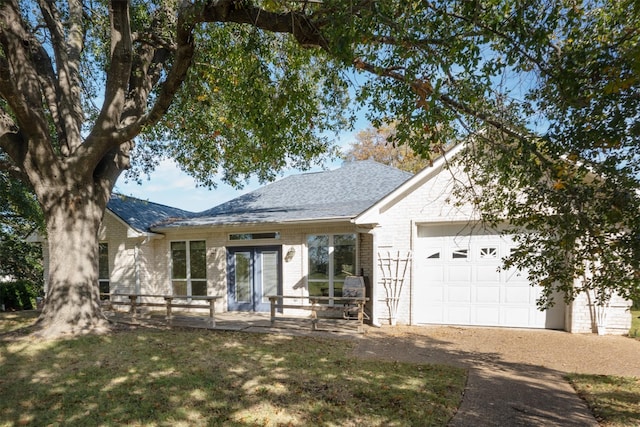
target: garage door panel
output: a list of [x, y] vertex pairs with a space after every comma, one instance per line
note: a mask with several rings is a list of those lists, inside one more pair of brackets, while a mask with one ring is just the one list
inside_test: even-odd
[[457, 303], [460, 302], [470, 303], [471, 301], [472, 288], [467, 284], [462, 285], [457, 285], [459, 286], [453, 285], [447, 287], [448, 291], [447, 296], [448, 294], [447, 302]]
[[476, 267], [477, 276], [476, 279], [479, 282], [495, 282], [500, 280], [500, 274], [497, 270], [497, 266], [493, 265], [487, 266], [481, 265]]
[[516, 269], [510, 269], [503, 272], [505, 276], [505, 283], [524, 283], [529, 285], [529, 281], [525, 273], [520, 270]]
[[442, 319], [443, 319], [445, 315], [445, 311], [442, 305], [424, 304], [423, 307], [424, 308], [422, 314], [423, 323], [442, 323]]
[[532, 291], [531, 286], [527, 285], [525, 286], [517, 287], [509, 286], [505, 291], [505, 298], [504, 302], [508, 304], [521, 304], [530, 307], [532, 302], [535, 304], [535, 297], [532, 301], [531, 295]]
[[441, 265], [430, 265], [425, 267], [422, 271], [422, 273], [418, 279], [422, 281], [427, 280], [434, 282], [439, 282], [444, 280], [445, 268]]
[[471, 310], [469, 306], [463, 306], [451, 305], [449, 309], [445, 312], [448, 318], [448, 323], [454, 324], [469, 325], [471, 322]]
[[501, 302], [500, 299], [501, 292], [500, 291], [501, 289], [499, 285], [488, 286], [478, 286], [476, 289], [476, 296], [475, 301], [478, 303], [495, 303], [497, 304]]
[[[560, 304], [553, 309], [543, 312], [537, 311], [536, 300], [540, 294], [540, 288], [530, 286], [526, 272], [514, 268], [506, 270], [501, 270], [501, 259], [510, 253], [512, 242], [494, 234], [476, 235], [444, 234], [452, 231], [455, 227], [447, 226], [438, 230], [437, 227], [419, 227], [414, 268], [415, 285], [413, 310], [415, 323], [457, 324], [463, 325], [525, 327], [562, 329], [564, 325], [564, 305]], [[426, 257], [438, 253], [438, 258]]]
[[476, 318], [474, 323], [479, 325], [490, 326], [500, 326], [500, 312], [499, 307], [495, 306], [478, 306], [476, 309]]
[[456, 265], [446, 270], [448, 274], [447, 277], [449, 281], [454, 282], [470, 282], [472, 278], [472, 266], [468, 265]]
[[431, 303], [436, 302], [441, 303], [445, 301], [445, 286], [427, 286], [420, 294], [421, 301], [424, 305], [424, 303]]
[[516, 326], [527, 327], [531, 325], [531, 321], [536, 319], [531, 319], [529, 315], [530, 311], [530, 307], [524, 307], [520, 308], [512, 307], [505, 307], [502, 311], [504, 315], [504, 323], [511, 326]]

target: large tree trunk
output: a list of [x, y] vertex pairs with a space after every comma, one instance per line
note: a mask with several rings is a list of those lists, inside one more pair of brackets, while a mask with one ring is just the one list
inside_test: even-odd
[[99, 302], [98, 273], [98, 231], [104, 210], [103, 204], [95, 200], [97, 196], [78, 193], [72, 194], [66, 193], [60, 198], [56, 198], [45, 212], [47, 226], [49, 257], [48, 288], [43, 311], [38, 322], [40, 329], [37, 334], [44, 337], [53, 337], [70, 334], [97, 333], [108, 331], [108, 322], [102, 313]]

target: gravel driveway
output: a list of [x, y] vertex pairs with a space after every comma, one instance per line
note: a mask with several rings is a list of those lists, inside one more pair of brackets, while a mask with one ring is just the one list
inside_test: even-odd
[[603, 374], [640, 377], [640, 341], [620, 336], [581, 335], [548, 330], [454, 327], [397, 327], [391, 328], [369, 329], [366, 335], [359, 340], [354, 350], [359, 357], [421, 363], [448, 364], [467, 368], [469, 373], [461, 405], [448, 427], [513, 426], [544, 427], [551, 426], [576, 427], [597, 427], [598, 423], [583, 400], [579, 398], [564, 377], [565, 373]]

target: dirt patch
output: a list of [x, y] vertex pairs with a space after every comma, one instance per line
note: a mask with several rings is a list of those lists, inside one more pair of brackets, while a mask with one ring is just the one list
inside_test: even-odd
[[419, 363], [438, 363], [466, 367], [477, 366], [481, 364], [490, 365], [511, 364], [535, 366], [568, 373], [583, 373], [640, 377], [640, 341], [620, 336], [600, 336], [593, 334], [570, 334], [563, 331], [496, 328], [408, 326], [371, 328], [359, 341], [354, 351], [361, 357]]

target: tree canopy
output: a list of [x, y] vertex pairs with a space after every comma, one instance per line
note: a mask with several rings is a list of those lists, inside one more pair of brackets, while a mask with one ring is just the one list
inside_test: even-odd
[[342, 156], [346, 161], [363, 160], [371, 160], [413, 173], [417, 173], [418, 171], [431, 164], [431, 159], [417, 155], [407, 144], [399, 144], [395, 142], [395, 125], [391, 124], [378, 129], [370, 127], [360, 131], [356, 135], [356, 141], [354, 141]]
[[[637, 255], [638, 225], [640, 30], [640, 12], [634, 0], [582, 1], [569, 0], [379, 1], [313, 0], [309, 1], [261, 0], [4, 0], [0, 5], [0, 169], [27, 184], [35, 194], [45, 217], [50, 255], [49, 291], [42, 324], [75, 331], [96, 328], [100, 322], [97, 292], [97, 228], [116, 180], [134, 165], [133, 175], [169, 155], [204, 184], [215, 185], [215, 176], [238, 186], [251, 173], [268, 180], [288, 166], [303, 167], [334, 152], [329, 135], [352, 124], [353, 106], [365, 109], [374, 127], [396, 122], [396, 140], [425, 157], [462, 138], [478, 147], [469, 150], [467, 170], [481, 164], [494, 175], [478, 178], [488, 189], [471, 197], [488, 214], [487, 221], [508, 220], [539, 238], [521, 241], [526, 258], [513, 258], [531, 267], [538, 282], [566, 289], [585, 272], [577, 263], [586, 261], [607, 273], [589, 283], [605, 299], [613, 288], [627, 294], [636, 288]], [[528, 194], [530, 211], [518, 211], [519, 199], [504, 192], [507, 187]], [[575, 260], [570, 274], [555, 276], [559, 269], [546, 268], [560, 260]], [[586, 242], [598, 233], [609, 237], [581, 248], [578, 257], [568, 242]], [[541, 216], [550, 214], [562, 231], [555, 234]], [[624, 272], [624, 286], [615, 286], [613, 279]], [[479, 196], [501, 197], [494, 205]], [[545, 261], [545, 250], [555, 251], [551, 261]], [[505, 136], [487, 142], [486, 134]]]

